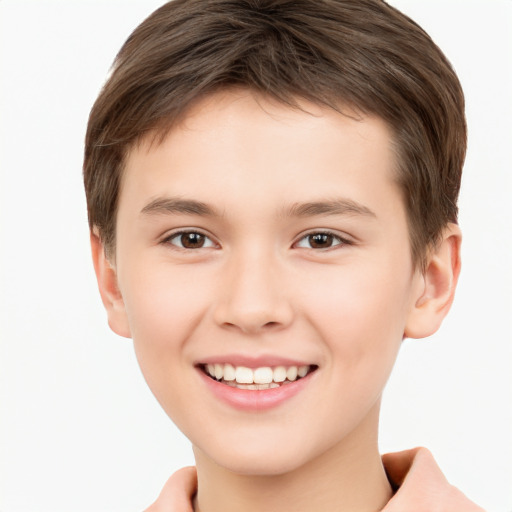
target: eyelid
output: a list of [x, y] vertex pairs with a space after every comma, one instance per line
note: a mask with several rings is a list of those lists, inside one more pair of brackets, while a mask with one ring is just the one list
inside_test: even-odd
[[[297, 237], [295, 242], [293, 242], [292, 247], [296, 247], [300, 242], [309, 236], [316, 234], [323, 234], [330, 235], [338, 241], [334, 246], [324, 249], [324, 251], [340, 246], [353, 245], [356, 243], [354, 239], [349, 236], [330, 229], [316, 228], [318, 229], [312, 229], [302, 233]], [[171, 245], [176, 249], [191, 250], [179, 246], [171, 242], [172, 239], [181, 235], [191, 233], [197, 233], [204, 236], [216, 247], [221, 247], [216, 238], [201, 228], [191, 227], [187, 227], [185, 228], [176, 228], [176, 229], [166, 233], [161, 239], [159, 243]], [[309, 248], [312, 250], [317, 251], [321, 251], [322, 249]], [[204, 247], [209, 248], [213, 247]]]
[[293, 247], [297, 247], [300, 242], [311, 235], [320, 234], [330, 235], [334, 238], [339, 242], [332, 246], [324, 249], [304, 248], [316, 251], [328, 251], [329, 249], [333, 249], [337, 247], [342, 247], [348, 245], [353, 245], [356, 243], [354, 239], [348, 235], [339, 233], [339, 232], [328, 229], [316, 228], [318, 229], [312, 229], [300, 234], [297, 238], [295, 242], [293, 243]]
[[[163, 245], [170, 245], [174, 248], [179, 250], [192, 251], [192, 250], [196, 251], [200, 249], [206, 249], [217, 248], [221, 246], [212, 235], [199, 228], [192, 227], [186, 228], [177, 228], [166, 233], [161, 239], [159, 243]], [[172, 243], [171, 240], [181, 235], [195, 233], [202, 235], [210, 241], [211, 241], [214, 247], [203, 247], [195, 249], [188, 249]]]

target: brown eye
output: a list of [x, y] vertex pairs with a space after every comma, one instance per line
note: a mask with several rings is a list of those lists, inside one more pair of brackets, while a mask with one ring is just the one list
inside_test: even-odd
[[182, 233], [180, 241], [181, 241], [181, 245], [185, 248], [191, 249], [195, 249], [203, 247], [205, 240], [205, 236], [199, 233]]
[[319, 231], [321, 232], [314, 232], [306, 235], [296, 243], [296, 247], [310, 249], [328, 249], [339, 246], [342, 247], [346, 245], [352, 245], [351, 241], [333, 233]]
[[210, 248], [215, 247], [215, 243], [211, 239], [205, 235], [199, 232], [191, 231], [182, 231], [175, 234], [163, 241], [166, 243], [168, 243], [182, 249], [195, 249]]
[[333, 235], [326, 233], [316, 233], [308, 236], [308, 241], [311, 248], [328, 248], [332, 246], [334, 239]]

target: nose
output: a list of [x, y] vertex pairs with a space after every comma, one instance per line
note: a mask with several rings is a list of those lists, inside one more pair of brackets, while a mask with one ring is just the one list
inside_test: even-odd
[[215, 306], [214, 317], [217, 324], [223, 327], [238, 330], [246, 334], [254, 334], [286, 328], [293, 321], [293, 310], [284, 276], [283, 264], [260, 254], [255, 254], [244, 256], [226, 263], [227, 269], [220, 281], [218, 299]]

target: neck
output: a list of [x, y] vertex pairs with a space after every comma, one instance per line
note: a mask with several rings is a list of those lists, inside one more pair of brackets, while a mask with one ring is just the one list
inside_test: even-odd
[[264, 510], [268, 512], [279, 512], [290, 510], [297, 512], [338, 512], [342, 511], [361, 512], [375, 512], [382, 509], [391, 497], [392, 492], [384, 470], [377, 446], [378, 404], [375, 411], [371, 411], [369, 415], [350, 436], [314, 459], [287, 473], [275, 475], [249, 475], [236, 473], [218, 465], [197, 447], [194, 448], [198, 477], [198, 491], [195, 501], [195, 512], [254, 512]]

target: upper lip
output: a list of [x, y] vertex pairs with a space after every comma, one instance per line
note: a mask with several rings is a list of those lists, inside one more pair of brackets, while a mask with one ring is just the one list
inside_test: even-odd
[[198, 366], [209, 364], [230, 364], [235, 367], [242, 366], [249, 368], [270, 367], [283, 366], [287, 367], [294, 366], [304, 366], [313, 365], [312, 361], [307, 361], [278, 356], [276, 355], [267, 355], [251, 356], [240, 354], [227, 354], [223, 355], [218, 355], [207, 357], [197, 361], [195, 365]]

